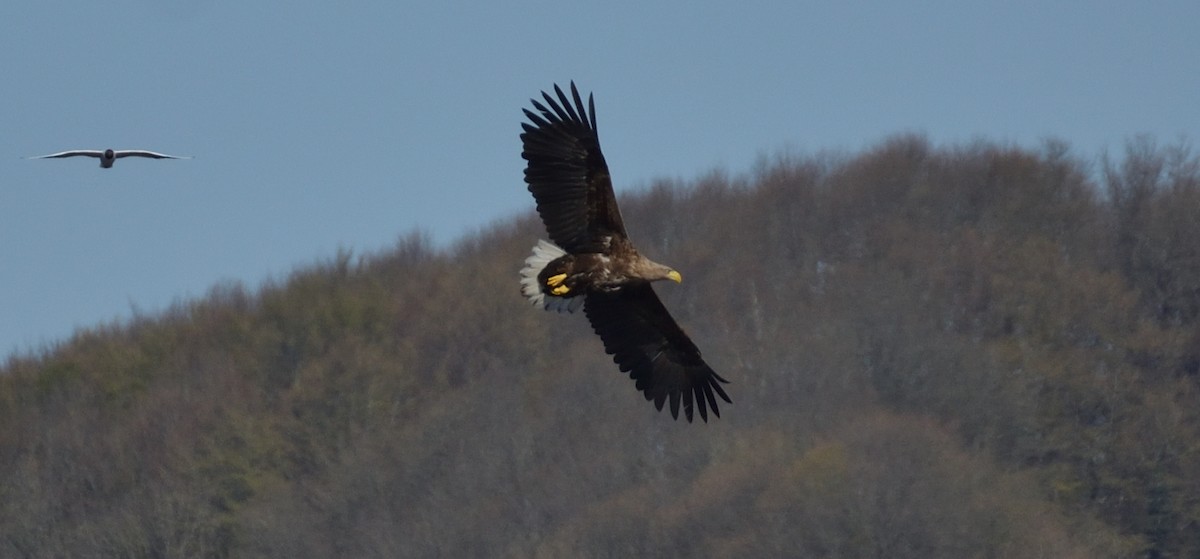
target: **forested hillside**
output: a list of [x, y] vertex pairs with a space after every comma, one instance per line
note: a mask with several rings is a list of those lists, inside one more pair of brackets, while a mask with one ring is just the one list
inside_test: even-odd
[[777, 157], [743, 177], [714, 173], [689, 183], [664, 182], [620, 199], [630, 234], [648, 256], [681, 270], [685, 282], [656, 286], [665, 303], [728, 384], [733, 403], [707, 424], [675, 421], [646, 402], [610, 360], [582, 316], [560, 316], [530, 308], [519, 293], [517, 270], [542, 232], [532, 213], [488, 227], [446, 250], [436, 250], [418, 234], [404, 236], [390, 252], [360, 257], [345, 253], [254, 291], [227, 284], [165, 313], [86, 330], [41, 354], [8, 359], [0, 380], [0, 557], [820, 557], [1157, 558], [1200, 555], [1200, 158], [1140, 140], [1111, 160], [1073, 154], [1059, 142], [1032, 149], [984, 143], [944, 147], [905, 135], [861, 153]]

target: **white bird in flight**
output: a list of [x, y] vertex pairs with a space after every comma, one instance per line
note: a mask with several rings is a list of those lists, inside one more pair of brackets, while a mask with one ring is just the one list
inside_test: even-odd
[[119, 150], [108, 149], [104, 150], [71, 150], [47, 155], [26, 157], [30, 159], [62, 158], [80, 156], [100, 158], [100, 168], [111, 168], [116, 159], [127, 157], [144, 157], [156, 159], [191, 159], [191, 156], [176, 156], [144, 150]]

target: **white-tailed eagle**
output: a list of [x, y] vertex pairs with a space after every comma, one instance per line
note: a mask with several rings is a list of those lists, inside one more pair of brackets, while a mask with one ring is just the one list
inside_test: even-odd
[[651, 287], [651, 282], [661, 280], [682, 281], [679, 272], [642, 256], [629, 240], [615, 198], [609, 172], [598, 141], [593, 97], [589, 96], [586, 108], [576, 87], [571, 83], [571, 99], [555, 84], [556, 99], [543, 91], [544, 104], [531, 99], [535, 111], [523, 110], [530, 122], [522, 124], [523, 157], [527, 162], [525, 178], [552, 243], [539, 240], [521, 273], [522, 293], [535, 305], [560, 312], [575, 312], [580, 306], [621, 371], [628, 373], [647, 400], [651, 400], [660, 411], [668, 401], [673, 418], [678, 418], [681, 403], [687, 421], [692, 421], [694, 408], [705, 422], [710, 411], [719, 418], [717, 397], [732, 403], [720, 383], [728, 383], [705, 363], [698, 348], [675, 322]]

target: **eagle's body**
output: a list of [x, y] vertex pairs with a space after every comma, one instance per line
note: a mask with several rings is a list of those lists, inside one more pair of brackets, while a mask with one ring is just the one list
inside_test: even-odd
[[103, 150], [70, 150], [47, 155], [30, 157], [29, 159], [42, 159], [76, 157], [81, 156], [99, 158], [101, 168], [111, 168], [116, 159], [127, 157], [142, 157], [156, 159], [190, 159], [190, 156], [177, 156], [144, 150], [120, 150], [107, 149]]
[[[626, 239], [617, 239], [606, 251], [565, 254], [548, 263], [539, 273], [538, 281], [551, 296], [557, 296], [551, 282], [566, 287], [566, 293], [585, 293], [591, 291], [614, 292], [632, 282], [671, 279], [676, 273], [641, 256]], [[556, 282], [550, 279], [560, 275], [566, 276]]]
[[556, 99], [543, 92], [546, 105], [532, 101], [539, 114], [524, 110], [531, 123], [523, 123], [523, 157], [528, 163], [524, 177], [537, 203], [538, 212], [553, 243], [539, 240], [521, 273], [522, 292], [534, 305], [561, 312], [573, 312], [582, 306], [593, 327], [621, 370], [629, 372], [639, 390], [660, 409], [669, 401], [672, 415], [677, 418], [681, 400], [687, 420], [692, 421], [694, 406], [706, 422], [708, 408], [719, 417], [716, 396], [731, 401], [719, 383], [726, 382], [701, 359], [700, 352], [671, 317], [649, 284], [661, 280], [682, 281], [679, 273], [640, 254], [629, 239], [620, 214], [596, 133], [594, 103], [590, 96], [586, 107], [572, 82], [572, 101], [555, 85]]

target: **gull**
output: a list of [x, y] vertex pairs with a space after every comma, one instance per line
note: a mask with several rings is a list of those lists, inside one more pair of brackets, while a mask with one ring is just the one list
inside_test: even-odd
[[62, 158], [80, 156], [100, 158], [100, 168], [111, 168], [116, 159], [127, 157], [144, 157], [156, 159], [191, 159], [191, 156], [176, 156], [145, 150], [119, 150], [108, 149], [104, 150], [71, 150], [47, 155], [27, 157], [26, 159]]

